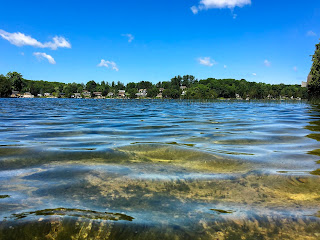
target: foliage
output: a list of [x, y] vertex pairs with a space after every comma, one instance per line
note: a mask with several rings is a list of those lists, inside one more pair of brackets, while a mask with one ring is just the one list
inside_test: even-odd
[[16, 72], [8, 72], [6, 78], [7, 76], [7, 80], [8, 78], [12, 84], [13, 88], [13, 90], [20, 91], [21, 91], [21, 88], [22, 90], [24, 84], [23, 83], [23, 79], [21, 74]]
[[127, 94], [129, 95], [129, 98], [133, 99], [137, 97], [136, 94], [138, 91], [138, 90], [134, 88], [131, 88], [127, 90]]
[[0, 75], [0, 97], [9, 97], [11, 94], [12, 93], [11, 84], [10, 80], [3, 75]]
[[147, 96], [151, 98], [155, 98], [158, 94], [159, 93], [159, 89], [154, 86], [148, 90]]
[[[307, 98], [307, 92], [306, 88], [302, 88], [298, 85], [290, 85], [280, 84], [274, 85], [263, 83], [249, 82], [243, 79], [239, 80], [231, 79], [219, 79], [211, 78], [198, 80], [193, 75], [176, 76], [169, 81], [165, 81], [154, 84], [149, 81], [141, 81], [137, 83], [130, 82], [126, 85], [118, 81], [117, 83], [113, 81], [110, 83], [103, 81], [99, 83], [92, 80], [85, 84], [81, 83], [68, 83], [68, 84], [57, 82], [37, 81], [27, 80], [23, 79], [21, 74], [14, 72], [9, 72], [5, 78], [2, 74], [1, 81], [6, 83], [1, 84], [1, 90], [10, 84], [10, 91], [2, 90], [1, 97], [11, 95], [11, 89], [18, 89], [22, 80], [22, 87], [21, 92], [30, 92], [34, 95], [49, 93], [57, 97], [65, 97], [69, 98], [76, 93], [82, 93], [84, 89], [90, 92], [101, 92], [103, 96], [107, 96], [110, 91], [117, 97], [119, 90], [125, 90], [128, 97], [134, 99], [139, 89], [147, 89], [147, 98], [154, 98], [158, 95], [160, 87], [164, 89], [162, 93], [163, 98], [167, 98], [178, 99], [182, 98], [187, 99], [203, 99], [232, 98], [239, 97], [245, 99], [248, 97], [251, 99], [268, 99], [273, 98], [277, 99], [281, 97]], [[188, 87], [182, 91], [181, 86]]]
[[312, 77], [311, 81], [312, 82], [308, 83], [308, 87], [309, 93], [311, 98], [320, 98], [320, 43], [318, 44], [316, 44], [316, 49], [314, 54], [312, 57], [313, 64], [311, 68], [310, 74]]
[[63, 91], [64, 87], [66, 84], [58, 82], [54, 82], [42, 81], [23, 80], [24, 84], [24, 86], [22, 90], [20, 91], [25, 92], [29, 92], [34, 95], [37, 96], [37, 94], [52, 93], [56, 92], [56, 91], [58, 88], [61, 93]]
[[295, 98], [299, 97], [302, 98], [307, 98], [307, 91], [299, 85], [286, 85], [282, 84], [276, 85], [272, 85], [263, 83], [249, 82], [243, 79], [242, 80], [228, 79], [221, 79], [209, 78], [204, 80], [200, 80], [198, 83], [194, 83], [187, 91], [185, 98], [190, 99], [201, 99], [224, 98], [235, 98], [237, 93], [240, 97], [244, 99], [248, 97], [252, 99], [261, 99], [280, 98], [280, 96], [289, 98], [293, 96]]
[[150, 89], [154, 86], [153, 85], [151, 82], [147, 81], [142, 81], [138, 83], [137, 84], [137, 88], [140, 89]]
[[96, 83], [94, 80], [89, 81], [86, 85], [86, 90], [92, 93], [95, 91], [96, 91], [97, 84]]
[[165, 89], [162, 94], [164, 98], [169, 98], [176, 99], [180, 98], [181, 93], [180, 92], [179, 90], [175, 89]]

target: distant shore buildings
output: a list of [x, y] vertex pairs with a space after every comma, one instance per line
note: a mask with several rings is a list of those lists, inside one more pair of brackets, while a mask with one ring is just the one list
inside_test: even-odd
[[33, 96], [30, 92], [26, 92], [23, 94], [23, 98], [34, 98], [34, 94]]
[[[40, 93], [35, 96], [29, 92], [21, 93], [17, 91], [12, 91], [11, 98], [62, 98], [87, 99], [128, 99], [132, 98], [141, 99], [156, 99], [171, 98], [170, 93], [171, 89], [167, 89], [160, 87], [162, 88], [154, 88], [150, 89], [144, 88], [136, 89], [132, 92], [127, 92], [123, 89], [117, 90], [113, 89], [108, 92], [97, 91], [91, 92], [85, 89], [80, 92], [76, 92], [70, 95], [64, 92], [60, 92], [55, 89], [55, 92], [51, 93], [50, 92]], [[297, 96], [295, 97], [291, 96], [292, 92], [283, 92], [285, 93], [275, 96], [269, 94], [263, 99], [270, 100], [301, 100], [301, 98]], [[190, 90], [187, 86], [181, 85], [179, 89], [178, 93], [182, 99], [188, 97], [188, 91], [191, 91], [190, 95], [194, 89], [190, 88]], [[241, 94], [235, 93], [234, 97], [224, 98], [217, 98], [220, 99], [226, 99], [247, 100], [247, 101], [251, 100], [251, 96], [248, 94]], [[312, 79], [312, 75], [309, 75], [307, 81], [308, 82], [302, 82], [301, 87], [307, 87]], [[150, 95], [148, 95], [148, 90], [150, 90]], [[175, 92], [178, 89], [174, 89]], [[179, 98], [178, 96], [173, 98]]]
[[136, 96], [139, 98], [143, 98], [147, 97], [147, 89], [139, 89], [137, 94], [136, 92]]

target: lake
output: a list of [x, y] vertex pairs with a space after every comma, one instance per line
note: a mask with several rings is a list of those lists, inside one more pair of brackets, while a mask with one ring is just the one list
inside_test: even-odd
[[0, 239], [191, 239], [320, 239], [320, 106], [304, 102], [220, 101], [128, 100], [58, 99], [0, 99]]

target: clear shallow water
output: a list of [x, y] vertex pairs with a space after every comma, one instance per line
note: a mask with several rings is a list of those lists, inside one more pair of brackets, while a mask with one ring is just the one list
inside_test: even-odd
[[170, 101], [77, 100], [65, 99], [0, 99], [0, 239], [91, 239], [289, 239], [320, 239], [320, 185], [319, 172], [320, 106], [305, 103], [289, 102], [232, 102], [226, 101], [204, 102]]

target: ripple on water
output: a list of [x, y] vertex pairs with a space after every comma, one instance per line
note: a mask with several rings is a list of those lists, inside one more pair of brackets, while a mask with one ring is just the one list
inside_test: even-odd
[[318, 239], [320, 226], [319, 214], [320, 192], [318, 135], [320, 123], [320, 107], [306, 104], [251, 102], [235, 102], [141, 101], [42, 99], [32, 99], [21, 104], [21, 99], [0, 99], [1, 110], [7, 114], [0, 117], [0, 239], [32, 239], [45, 237], [49, 239], [176, 239]]

